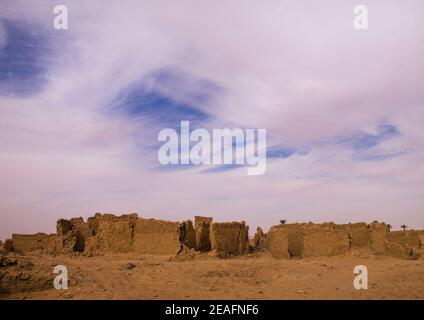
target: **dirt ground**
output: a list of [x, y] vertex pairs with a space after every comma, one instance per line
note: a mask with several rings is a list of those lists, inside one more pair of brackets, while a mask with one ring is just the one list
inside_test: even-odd
[[[220, 259], [203, 254], [198, 254], [192, 257], [178, 259], [165, 256], [122, 254], [93, 257], [73, 256], [47, 256], [35, 253], [23, 255], [9, 253], [0, 257], [0, 293], [0, 299], [424, 299], [424, 260], [404, 260], [386, 257], [366, 256], [347, 256], [328, 258], [316, 258], [285, 260], [274, 259], [264, 252], [230, 259]], [[69, 273], [69, 287], [66, 291], [53, 289], [53, 267], [59, 264], [66, 265]], [[353, 270], [356, 265], [364, 265], [368, 268], [369, 290], [356, 290], [353, 286], [354, 275]]]

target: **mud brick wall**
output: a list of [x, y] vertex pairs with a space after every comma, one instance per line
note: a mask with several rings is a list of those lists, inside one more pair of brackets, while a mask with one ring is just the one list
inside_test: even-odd
[[384, 255], [406, 259], [416, 260], [419, 256], [417, 251], [410, 247], [398, 242], [394, 242], [388, 241], [385, 244], [385, 248]]
[[88, 225], [92, 235], [91, 237], [86, 238], [86, 246], [85, 253], [92, 254], [92, 253], [125, 252], [129, 252], [134, 250], [134, 242], [135, 228], [138, 218], [138, 214], [135, 213], [127, 215], [117, 216], [110, 214], [101, 214], [97, 213], [94, 217], [90, 217], [87, 221], [87, 225]]
[[101, 214], [103, 213], [97, 213], [92, 217], [87, 218], [87, 223], [91, 231], [92, 235], [96, 235], [98, 232], [99, 228], [99, 224], [102, 222], [127, 221], [132, 225], [135, 226], [136, 222], [139, 217], [138, 213], [125, 214], [120, 216], [117, 216], [113, 214], [107, 213]]
[[420, 234], [418, 231], [402, 231], [388, 232], [387, 236], [388, 240], [385, 244], [385, 250], [384, 254], [391, 256], [414, 260], [419, 258], [421, 252], [422, 256], [422, 244]]
[[199, 251], [206, 252], [211, 250], [210, 235], [210, 225], [212, 224], [213, 218], [209, 217], [195, 216], [195, 238], [196, 244], [195, 248]]
[[422, 230], [418, 231], [418, 235], [420, 239], [421, 247], [422, 250], [424, 250], [424, 231], [420, 231]]
[[62, 247], [60, 238], [55, 234], [51, 234], [38, 233], [34, 234], [12, 234], [12, 241], [13, 251], [22, 252], [28, 252], [40, 250], [44, 251], [52, 254], [61, 252]]
[[267, 234], [266, 241], [266, 247], [269, 252], [274, 258], [281, 259], [290, 259], [289, 246], [289, 229], [285, 227], [281, 226], [273, 226]]
[[291, 257], [301, 257], [303, 256], [304, 246], [304, 238], [303, 229], [305, 225], [306, 224], [299, 224], [295, 223], [297, 224], [288, 224], [280, 225], [280, 228], [284, 228], [287, 229], [288, 234], [289, 248], [288, 246], [289, 253]]
[[6, 239], [4, 243], [3, 244], [3, 250], [8, 251], [8, 252], [13, 251], [13, 243], [12, 239]]
[[248, 253], [249, 249], [248, 228], [244, 222], [231, 222], [227, 223], [212, 223], [210, 229], [210, 237], [211, 249], [216, 256], [223, 258], [228, 257], [234, 255], [240, 255]]
[[258, 227], [253, 238], [251, 242], [251, 246], [252, 250], [256, 251], [260, 251], [266, 248], [266, 240], [267, 235], [263, 232], [262, 228]]
[[135, 252], [141, 254], [173, 255], [177, 254], [181, 251], [182, 247], [180, 240], [180, 223], [153, 219], [138, 219], [135, 227], [134, 248]]
[[86, 247], [85, 252], [90, 253], [124, 252], [128, 252], [133, 250], [133, 235], [131, 227], [129, 221], [121, 220], [114, 221], [99, 221], [98, 227], [96, 235], [91, 237], [86, 240]]
[[[422, 246], [419, 232], [414, 231], [406, 232], [397, 232], [389, 233], [386, 223], [374, 222], [370, 224], [362, 223], [339, 225], [332, 223], [314, 224], [310, 223], [306, 224], [285, 224], [272, 227], [267, 236], [267, 247], [270, 253], [276, 258], [299, 257], [311, 257], [344, 255], [349, 253], [352, 248], [366, 250], [372, 254], [392, 256], [401, 258], [412, 259], [417, 259], [422, 251]], [[289, 254], [287, 257], [286, 250]]]
[[386, 254], [386, 243], [388, 240], [388, 229], [386, 224], [384, 223], [383, 223], [374, 222], [369, 225], [370, 233], [370, 249], [371, 249], [373, 253], [382, 255]]
[[341, 226], [345, 228], [349, 235], [351, 248], [368, 248], [370, 245], [370, 235], [371, 231], [368, 224], [364, 223], [349, 223]]
[[419, 232], [418, 230], [418, 235], [420, 238], [421, 247], [420, 248], [418, 251], [420, 255], [421, 258], [424, 259], [424, 231], [420, 230]]
[[183, 244], [187, 247], [191, 249], [196, 247], [196, 239], [195, 232], [192, 221], [188, 220], [183, 222], [180, 225], [180, 242]]
[[422, 242], [419, 231], [409, 230], [411, 231], [398, 231], [390, 232], [388, 233], [388, 237], [389, 241], [394, 242], [400, 243], [404, 245], [409, 247], [418, 249], [422, 246]]
[[349, 251], [350, 242], [348, 233], [342, 227], [335, 225], [309, 225], [304, 227], [302, 231], [303, 233], [303, 244], [304, 248], [303, 253], [303, 257], [314, 257], [327, 256], [346, 255]]
[[[277, 241], [272, 238], [268, 244], [275, 252], [271, 252], [272, 256], [283, 258], [287, 258], [286, 254], [286, 250], [288, 250], [289, 257], [302, 257], [304, 248], [303, 232], [303, 228], [305, 224], [294, 224], [282, 224], [274, 226], [270, 229], [274, 231], [272, 235], [275, 239], [280, 239], [282, 247], [281, 249], [277, 249]], [[286, 237], [288, 242], [286, 245]], [[267, 240], [269, 236], [267, 233]]]
[[348, 254], [350, 241], [347, 231], [341, 227], [332, 223], [318, 224], [306, 223], [295, 224], [283, 224], [272, 227], [267, 235], [267, 248], [273, 257], [277, 258], [306, 257], [330, 256]]
[[64, 253], [84, 252], [84, 254], [133, 252], [143, 254], [176, 255], [184, 248], [207, 252], [212, 250], [212, 254], [222, 258], [249, 253], [252, 248], [256, 250], [267, 249], [275, 258], [312, 257], [346, 255], [353, 249], [365, 250], [371, 254], [384, 255], [410, 259], [416, 259], [424, 255], [424, 231], [411, 230], [390, 232], [385, 223], [374, 222], [369, 224], [361, 223], [338, 225], [332, 222], [319, 224], [307, 223], [283, 224], [273, 226], [266, 235], [259, 227], [254, 237], [249, 243], [248, 227], [244, 222], [212, 223], [213, 218], [196, 216], [194, 224], [189, 220], [180, 223], [153, 219], [140, 219], [137, 213], [119, 216], [98, 213], [93, 217], [89, 217], [86, 223], [81, 217], [67, 220], [61, 219], [57, 221], [57, 233], [51, 235], [40, 233], [29, 235], [15, 234], [1, 245], [1, 250], [6, 251], [28, 252], [38, 250], [51, 254]]
[[85, 250], [85, 243], [86, 239], [92, 235], [92, 233], [87, 223], [80, 216], [79, 218], [73, 218], [69, 220], [64, 219], [60, 219], [57, 221], [56, 228], [57, 234], [60, 238], [62, 243], [63, 253], [82, 252]]

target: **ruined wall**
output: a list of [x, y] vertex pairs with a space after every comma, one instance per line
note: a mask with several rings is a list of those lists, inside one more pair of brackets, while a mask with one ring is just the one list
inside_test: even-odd
[[92, 217], [87, 218], [87, 223], [92, 233], [92, 235], [97, 235], [99, 230], [99, 226], [101, 222], [127, 221], [131, 224], [135, 226], [136, 221], [139, 217], [138, 213], [125, 214], [123, 215], [117, 216], [113, 214], [107, 213], [97, 213]]
[[83, 220], [82, 216], [78, 218], [73, 218], [69, 220], [63, 219], [58, 219], [56, 227], [57, 234], [61, 240], [63, 253], [82, 252], [85, 250], [85, 243], [86, 239], [92, 235], [92, 233], [87, 223]]
[[[302, 257], [304, 248], [303, 230], [306, 224], [302, 223], [297, 223], [293, 224], [282, 224], [274, 226], [270, 229], [273, 229], [273, 238], [279, 229], [278, 233], [287, 233], [287, 242], [288, 240], [287, 249], [290, 257]], [[285, 247], [286, 245], [284, 241], [282, 242], [283, 246], [282, 250], [283, 250], [284, 254], [277, 253], [278, 256], [284, 256], [286, 248]], [[273, 245], [273, 250], [276, 250], [275, 245]], [[285, 239], [284, 235], [281, 239]], [[274, 256], [276, 254], [270, 253]]]
[[273, 256], [279, 258], [302, 257], [308, 257], [331, 256], [348, 254], [350, 242], [348, 233], [344, 228], [333, 223], [316, 224], [308, 223], [283, 224], [272, 227], [267, 236], [267, 248]]
[[422, 254], [422, 244], [420, 235], [419, 231], [412, 231], [400, 231], [388, 232], [388, 240], [385, 244], [385, 254], [387, 255], [414, 260], [419, 258], [421, 252]]
[[373, 253], [377, 254], [382, 255], [386, 254], [386, 243], [388, 239], [388, 229], [386, 224], [384, 223], [383, 223], [374, 222], [369, 225], [370, 233], [370, 247]]
[[305, 224], [299, 224], [295, 223], [297, 224], [285, 224], [280, 226], [280, 228], [284, 228], [287, 229], [288, 235], [289, 246], [288, 249], [291, 257], [301, 257], [303, 256], [304, 246], [304, 235], [303, 231]]
[[419, 230], [421, 231], [418, 231], [418, 235], [420, 238], [421, 247], [420, 248], [418, 251], [419, 255], [420, 255], [421, 259], [424, 259], [424, 232], [423, 230]]
[[295, 228], [291, 228], [288, 230], [289, 248], [289, 252], [292, 258], [293, 257], [301, 257], [303, 256], [304, 246], [304, 238], [302, 230], [298, 227], [293, 227]]
[[209, 251], [211, 250], [210, 235], [210, 227], [214, 218], [210, 217], [195, 216], [195, 229], [196, 247], [195, 245], [196, 250], [204, 252]]
[[385, 250], [384, 255], [401, 258], [406, 259], [416, 260], [419, 257], [418, 252], [413, 249], [413, 248], [398, 242], [395, 242], [387, 241], [385, 245]]
[[242, 222], [216, 223], [212, 223], [210, 227], [210, 237], [211, 249], [214, 255], [221, 258], [228, 257], [234, 255], [239, 255], [246, 254], [249, 250], [248, 227], [243, 220]]
[[419, 231], [409, 230], [411, 231], [396, 231], [390, 232], [388, 233], [388, 237], [389, 241], [394, 242], [400, 243], [404, 245], [409, 247], [418, 249], [422, 246], [422, 242]]
[[84, 222], [83, 218], [61, 219], [57, 221], [57, 234], [14, 235], [0, 246], [3, 251], [25, 252], [39, 250], [52, 254], [82, 252], [86, 254], [131, 252], [166, 255], [175, 255], [187, 248], [205, 252], [212, 251], [213, 254], [221, 258], [245, 254], [253, 250], [258, 251], [266, 249], [276, 258], [313, 257], [343, 255], [348, 254], [353, 249], [367, 250], [371, 254], [384, 255], [410, 259], [416, 259], [424, 254], [423, 242], [424, 238], [424, 231], [401, 231], [389, 232], [386, 224], [377, 222], [369, 224], [359, 223], [339, 225], [332, 223], [315, 224], [309, 223], [282, 224], [275, 226], [266, 234], [259, 227], [251, 242], [248, 238], [248, 227], [244, 222], [212, 223], [212, 218], [196, 216], [194, 224], [189, 220], [180, 223], [153, 219], [142, 219], [136, 214], [118, 216], [98, 213]]
[[196, 239], [195, 232], [192, 221], [188, 220], [183, 222], [180, 225], [180, 242], [188, 248], [193, 249], [196, 247]]
[[133, 236], [130, 225], [129, 221], [121, 220], [117, 220], [115, 221], [100, 221], [98, 225], [97, 234], [91, 237], [86, 240], [86, 247], [85, 252], [90, 253], [122, 252], [127, 252], [132, 250], [133, 241]]
[[303, 244], [304, 248], [303, 253], [303, 257], [314, 257], [327, 256], [344, 255], [349, 252], [349, 245], [350, 243], [349, 236], [345, 229], [334, 224], [328, 224], [316, 225], [313, 224], [304, 226], [302, 230], [303, 236]]
[[196, 216], [195, 217], [195, 226], [196, 226], [204, 222], [206, 222], [210, 224], [212, 224], [213, 220], [213, 218], [212, 217]]
[[341, 226], [345, 228], [349, 235], [351, 248], [357, 248], [355, 249], [364, 248], [368, 248], [370, 244], [370, 236], [371, 232], [368, 224], [363, 222], [361, 223], [355, 223], [351, 224], [351, 223], [343, 225]]
[[134, 250], [134, 242], [135, 226], [138, 219], [138, 214], [135, 213], [127, 215], [117, 216], [110, 214], [102, 214], [96, 213], [95, 217], [91, 217], [86, 221], [92, 235], [91, 237], [86, 238], [86, 244], [85, 253], [91, 254], [94, 253], [123, 252], [129, 252]]
[[182, 249], [182, 245], [180, 241], [180, 225], [178, 222], [174, 222], [151, 219], [138, 219], [135, 227], [134, 248], [135, 252], [142, 254], [174, 255], [179, 253]]
[[396, 232], [389, 234], [387, 224], [376, 222], [370, 224], [362, 223], [339, 225], [332, 223], [314, 224], [310, 223], [306, 224], [285, 224], [272, 227], [268, 235], [268, 249], [273, 256], [281, 258], [286, 258], [286, 245], [290, 257], [312, 257], [342, 255], [348, 254], [351, 249], [361, 249], [366, 250], [373, 254], [392, 256], [401, 258], [412, 259], [418, 259], [420, 250], [422, 253], [421, 241], [419, 233], [412, 231], [408, 233]]
[[12, 239], [6, 239], [3, 245], [3, 249], [8, 252], [13, 251], [13, 244]]
[[252, 250], [256, 251], [260, 251], [265, 249], [266, 247], [266, 242], [267, 236], [260, 227], [257, 227], [257, 230], [251, 242], [250, 240], [250, 244], [252, 248]]
[[271, 227], [271, 228], [267, 234], [266, 243], [266, 248], [274, 258], [281, 259], [290, 259], [289, 246], [289, 235], [288, 228], [281, 225]]
[[421, 244], [420, 251], [422, 252], [422, 256], [424, 259], [424, 232], [423, 230], [419, 230], [421, 231], [418, 231], [418, 234], [420, 238], [420, 242]]
[[61, 252], [62, 246], [60, 238], [55, 234], [51, 234], [38, 233], [34, 234], [12, 234], [12, 241], [13, 251], [22, 252], [28, 252], [40, 250], [50, 254], [53, 254]]
[[369, 224], [360, 223], [344, 225], [348, 231], [351, 239], [351, 248], [368, 248], [373, 254], [390, 256], [409, 259], [414, 259], [418, 258], [417, 250], [420, 246], [420, 241], [418, 233], [413, 231], [409, 232], [389, 232], [388, 226], [384, 223], [380, 223], [376, 221]]

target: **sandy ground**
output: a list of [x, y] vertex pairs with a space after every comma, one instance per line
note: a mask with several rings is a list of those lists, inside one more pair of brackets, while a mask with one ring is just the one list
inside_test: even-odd
[[[277, 260], [264, 253], [222, 260], [206, 255], [198, 255], [191, 260], [179, 261], [169, 257], [153, 256], [139, 256], [124, 254], [96, 257], [45, 256], [36, 254], [21, 256], [14, 254], [3, 256], [3, 267], [0, 267], [0, 289], [17, 292], [0, 294], [0, 299], [424, 299], [424, 260], [406, 260], [384, 257], [355, 257], [313, 258], [293, 260]], [[53, 267], [59, 264], [67, 266], [70, 281], [68, 290], [57, 290], [53, 288]], [[353, 270], [356, 265], [367, 265], [369, 276], [369, 290], [356, 290], [353, 286]]]

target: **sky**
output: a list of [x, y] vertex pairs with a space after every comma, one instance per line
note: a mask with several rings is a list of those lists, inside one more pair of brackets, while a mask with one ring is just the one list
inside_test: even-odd
[[[363, 0], [368, 9], [369, 30], [354, 30], [353, 23], [355, 1], [322, 0], [318, 1], [267, 1], [237, 0], [218, 4], [214, 1], [136, 1], [122, 0], [100, 1], [0, 0], [0, 239], [6, 239], [13, 233], [55, 232], [56, 219], [80, 216], [86, 218], [99, 211], [120, 214], [136, 212], [142, 217], [181, 221], [197, 215], [213, 216], [216, 221], [247, 221], [251, 235], [258, 225], [266, 230], [283, 218], [289, 222], [315, 222], [334, 221], [338, 223], [384, 221], [398, 229], [401, 224], [424, 230], [424, 3], [420, 0], [389, 1]], [[177, 128], [184, 119], [197, 128], [263, 128], [267, 130], [267, 169], [264, 175], [248, 176], [244, 166], [161, 166], [158, 161], [158, 132], [165, 128]], [[69, 30], [53, 29], [53, 9], [58, 3], [68, 6]]]

